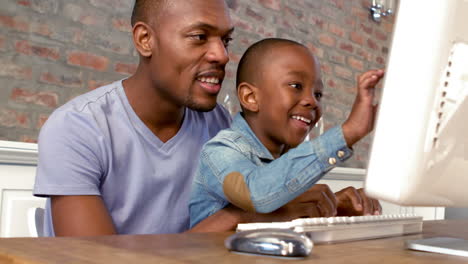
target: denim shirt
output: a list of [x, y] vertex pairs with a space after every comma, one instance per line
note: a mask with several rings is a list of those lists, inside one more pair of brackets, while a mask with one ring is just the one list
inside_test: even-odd
[[352, 150], [348, 148], [343, 135], [341, 126], [333, 127], [312, 141], [306, 141], [276, 159], [271, 154], [256, 136], [240, 113], [235, 116], [229, 129], [222, 130], [212, 139], [205, 144], [201, 152], [199, 166], [193, 182], [189, 205], [190, 225], [192, 227], [209, 216], [224, 208], [229, 203], [223, 191], [223, 182], [225, 177], [232, 172], [239, 172], [244, 176], [244, 180], [248, 187], [255, 210], [260, 213], [269, 213], [279, 208], [303, 193], [315, 184], [323, 176], [340, 162], [344, 161], [352, 155]]

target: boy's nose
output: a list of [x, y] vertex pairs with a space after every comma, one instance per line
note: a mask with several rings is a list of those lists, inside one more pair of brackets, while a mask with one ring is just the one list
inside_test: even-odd
[[218, 40], [213, 41], [209, 47], [207, 54], [208, 61], [214, 63], [218, 63], [222, 65], [226, 65], [229, 60], [228, 50], [227, 49], [222, 39], [218, 39]]
[[318, 103], [317, 98], [316, 98], [314, 93], [306, 93], [302, 99], [300, 104], [308, 108], [312, 108], [313, 109], [317, 107]]

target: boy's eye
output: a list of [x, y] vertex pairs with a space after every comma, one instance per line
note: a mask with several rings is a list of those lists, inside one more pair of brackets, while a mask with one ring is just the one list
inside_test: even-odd
[[314, 94], [317, 100], [319, 100], [323, 97], [323, 93], [321, 92], [315, 92]]
[[303, 85], [302, 87], [302, 84], [298, 83], [290, 83], [289, 85], [294, 88], [299, 89], [299, 90], [302, 89]]

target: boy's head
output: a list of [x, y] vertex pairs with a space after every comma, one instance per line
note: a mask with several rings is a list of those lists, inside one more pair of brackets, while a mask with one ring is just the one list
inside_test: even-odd
[[295, 147], [301, 143], [322, 115], [321, 101], [323, 86], [319, 63], [309, 49], [301, 44], [290, 40], [273, 38], [262, 40], [250, 46], [241, 59], [237, 70], [237, 91], [242, 110], [245, 118], [256, 135], [273, 155], [276, 158], [288, 148]]
[[133, 28], [133, 38], [136, 49], [140, 55], [139, 73], [142, 79], [151, 83], [155, 91], [147, 91], [149, 94], [155, 92], [167, 102], [177, 106], [185, 106], [195, 110], [208, 111], [216, 107], [216, 99], [225, 75], [225, 66], [229, 60], [228, 51], [228, 45], [234, 28], [229, 13], [229, 9], [224, 0], [136, 0], [131, 20]]

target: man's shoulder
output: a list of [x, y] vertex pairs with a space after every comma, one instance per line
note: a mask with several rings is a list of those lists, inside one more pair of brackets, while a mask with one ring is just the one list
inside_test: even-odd
[[102, 86], [93, 90], [77, 96], [58, 108], [57, 108], [55, 112], [66, 111], [71, 111], [80, 112], [85, 111], [87, 107], [94, 105], [98, 105], [103, 103], [106, 98], [106, 95], [114, 96], [118, 96], [117, 93], [118, 89], [122, 86], [121, 81], [117, 81], [112, 83]]

